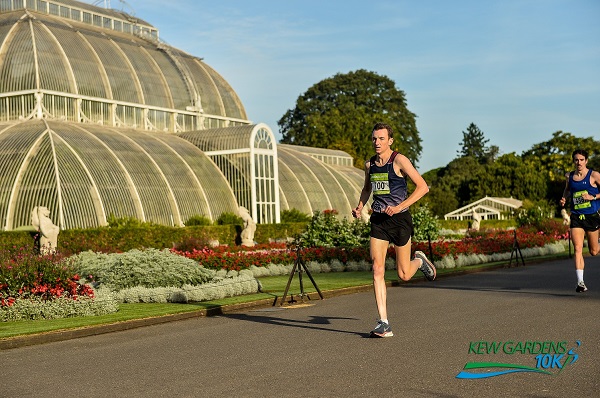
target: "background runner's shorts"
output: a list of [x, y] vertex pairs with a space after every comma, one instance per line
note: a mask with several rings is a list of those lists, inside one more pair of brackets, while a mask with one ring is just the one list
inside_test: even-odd
[[414, 233], [414, 229], [411, 215], [409, 211], [406, 211], [390, 216], [384, 213], [373, 212], [370, 218], [371, 226], [371, 232], [370, 236], [374, 238], [390, 242], [397, 246], [402, 246], [406, 244]]
[[584, 214], [577, 214], [571, 213], [571, 219], [570, 228], [581, 228], [586, 231], [590, 231], [592, 232], [600, 229], [600, 213]]

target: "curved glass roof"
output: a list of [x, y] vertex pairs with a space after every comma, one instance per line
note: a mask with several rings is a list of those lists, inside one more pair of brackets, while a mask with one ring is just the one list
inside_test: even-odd
[[280, 209], [297, 209], [309, 215], [317, 210], [336, 209], [344, 217], [356, 203], [363, 183], [363, 172], [352, 166], [352, 158], [342, 151], [277, 144], [270, 128], [264, 124], [251, 124], [239, 98], [224, 78], [202, 60], [159, 41], [158, 30], [148, 23], [121, 12], [109, 10], [72, 0], [0, 0], [0, 181], [0, 228], [7, 230], [29, 225], [31, 209], [36, 206], [49, 207], [53, 221], [62, 229], [104, 226], [110, 214], [119, 217], [133, 217], [166, 225], [183, 225], [191, 216], [201, 215], [215, 221], [223, 212], [238, 212], [238, 206], [246, 206], [257, 223], [279, 222]]
[[224, 78], [201, 59], [169, 46], [151, 37], [128, 34], [56, 15], [41, 13], [32, 8], [0, 13], [0, 63], [0, 92], [4, 97], [15, 93], [42, 92], [50, 94], [62, 93], [65, 97], [96, 101], [123, 106], [138, 106], [144, 109], [194, 114], [242, 123], [248, 123], [246, 112], [238, 96]]
[[248, 125], [216, 129], [209, 129], [180, 133], [179, 136], [189, 141], [206, 153], [216, 164], [226, 177], [233, 189], [238, 203], [248, 209], [255, 222], [266, 223], [279, 222], [280, 211], [278, 198], [279, 182], [277, 155], [277, 148], [274, 135], [267, 125], [262, 123], [255, 125]]
[[307, 214], [311, 214], [315, 211], [321, 211], [331, 209], [336, 209], [341, 217], [350, 217], [351, 211], [358, 201], [364, 182], [364, 171], [354, 167], [328, 164], [310, 155], [313, 149], [318, 149], [318, 153], [326, 155], [329, 151], [333, 156], [350, 157], [343, 151], [331, 151], [326, 149], [302, 147], [298, 146], [279, 144], [278, 149], [279, 168], [280, 204], [282, 210], [296, 209]]
[[222, 212], [237, 212], [238, 206], [232, 190], [224, 176], [207, 156], [192, 144], [174, 135], [144, 132], [128, 129], [116, 129], [95, 125], [42, 120], [0, 124], [0, 152], [7, 155], [0, 157], [0, 218], [2, 229], [10, 230], [30, 224], [30, 212], [36, 205], [50, 208], [52, 221], [63, 229], [93, 227], [105, 225], [107, 216], [132, 217], [165, 225], [181, 226], [190, 216], [201, 215], [215, 221]]

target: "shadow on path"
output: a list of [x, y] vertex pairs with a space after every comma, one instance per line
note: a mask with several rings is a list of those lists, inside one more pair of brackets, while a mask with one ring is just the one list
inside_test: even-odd
[[559, 297], [578, 297], [589, 296], [595, 298], [600, 298], [595, 295], [584, 294], [568, 293], [556, 293], [545, 291], [535, 291], [530, 288], [509, 286], [501, 287], [483, 287], [485, 286], [477, 287], [455, 286], [444, 286], [440, 285], [432, 286], [404, 285], [403, 288], [412, 289], [421, 289], [425, 288], [430, 289], [443, 289], [450, 290], [473, 291], [504, 293], [529, 294], [534, 295], [539, 295]]
[[305, 329], [310, 329], [323, 331], [356, 335], [367, 338], [370, 337], [370, 333], [361, 333], [353, 331], [339, 329], [328, 327], [322, 327], [318, 325], [331, 325], [333, 320], [358, 320], [357, 318], [335, 317], [310, 316], [310, 320], [300, 320], [264, 315], [257, 315], [246, 313], [241, 313], [237, 314], [229, 314], [223, 315], [221, 317], [239, 320], [267, 324]]

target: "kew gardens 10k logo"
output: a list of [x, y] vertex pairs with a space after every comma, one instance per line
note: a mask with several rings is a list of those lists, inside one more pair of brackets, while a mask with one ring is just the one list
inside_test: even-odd
[[578, 339], [574, 347], [569, 349], [568, 341], [532, 341], [520, 342], [510, 341], [500, 342], [478, 341], [469, 343], [468, 353], [478, 355], [490, 355], [527, 356], [529, 364], [520, 364], [500, 362], [468, 362], [456, 377], [460, 379], [478, 379], [494, 377], [513, 373], [530, 372], [548, 375], [556, 375], [572, 365], [579, 359], [575, 351], [581, 344]]

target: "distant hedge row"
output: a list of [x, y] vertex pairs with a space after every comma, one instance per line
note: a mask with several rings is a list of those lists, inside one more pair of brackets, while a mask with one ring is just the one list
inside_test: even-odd
[[[151, 248], [161, 249], [175, 247], [188, 241], [192, 240], [208, 242], [215, 239], [221, 244], [226, 244], [231, 246], [240, 244], [240, 234], [243, 228], [239, 225], [223, 225], [180, 227], [172, 227], [157, 225], [144, 226], [138, 227], [120, 227], [112, 228], [106, 227], [91, 229], [72, 229], [60, 231], [58, 238], [58, 251], [63, 254], [68, 255], [90, 250], [98, 252], [123, 252], [134, 249]], [[258, 224], [254, 238], [257, 243], [267, 243], [271, 240], [285, 240], [289, 237], [294, 237], [303, 231], [308, 223], [282, 223], [280, 224]], [[23, 231], [0, 231], [0, 250], [12, 250], [16, 248], [30, 248], [34, 251], [34, 238], [35, 232]]]

